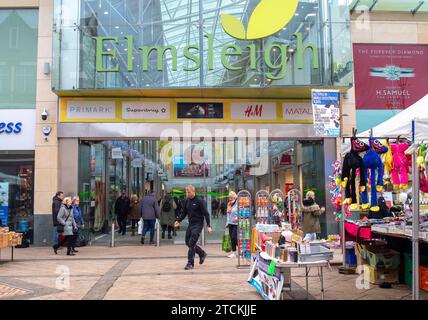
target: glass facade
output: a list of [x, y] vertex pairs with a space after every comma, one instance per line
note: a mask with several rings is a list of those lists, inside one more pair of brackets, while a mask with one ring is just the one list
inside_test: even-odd
[[37, 50], [38, 24], [38, 10], [32, 9], [0, 9], [0, 37], [1, 41], [0, 60], [0, 109], [30, 109], [35, 108], [36, 86]]
[[[189, 184], [194, 185], [198, 194], [206, 200], [211, 215], [214, 234], [210, 235], [207, 241], [219, 242], [223, 236], [226, 217], [220, 209], [222, 203], [226, 204], [229, 191], [249, 190], [253, 195], [259, 190], [270, 190], [279, 189], [285, 194], [290, 190], [296, 188], [303, 193], [309, 190], [315, 191], [319, 205], [325, 205], [325, 193], [323, 151], [322, 141], [228, 141], [223, 143], [213, 142], [136, 140], [127, 141], [81, 141], [79, 151], [79, 195], [81, 199], [81, 206], [87, 228], [87, 236], [92, 239], [98, 238], [97, 242], [110, 241], [110, 237], [102, 236], [110, 232], [112, 223], [115, 223], [114, 204], [123, 189], [130, 196], [134, 194], [141, 199], [147, 190], [153, 189], [156, 193], [156, 197], [160, 200], [166, 191], [170, 191], [178, 201], [184, 201], [185, 187]], [[174, 243], [184, 243], [186, 221], [174, 237]], [[126, 238], [119, 238], [115, 241], [120, 245]], [[323, 234], [327, 231], [323, 228]]]
[[[159, 0], [122, 0], [118, 1], [66, 0], [55, 0], [53, 86], [56, 91], [84, 89], [150, 89], [173, 88], [246, 87], [316, 86], [349, 86], [352, 82], [352, 57], [349, 24], [349, 11], [347, 2], [338, 0], [300, 0], [290, 22], [270, 36], [250, 41], [237, 39], [226, 33], [221, 18], [221, 14], [227, 14], [239, 19], [246, 29], [259, 0], [207, 0], [203, 1]], [[269, 21], [260, 21], [262, 25]]]
[[18, 151], [14, 152], [0, 151], [0, 226], [8, 226], [10, 230], [26, 233], [26, 238], [33, 242], [33, 227], [34, 223], [33, 219], [34, 183], [34, 152]]

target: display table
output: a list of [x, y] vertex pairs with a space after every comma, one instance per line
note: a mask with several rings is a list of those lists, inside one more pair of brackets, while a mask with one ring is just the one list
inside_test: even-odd
[[[296, 278], [301, 277], [305, 277], [306, 281], [306, 298], [309, 299], [309, 278], [317, 278], [320, 280], [321, 288], [321, 298], [324, 299], [324, 285], [323, 268], [327, 267], [331, 271], [331, 266], [327, 260], [312, 262], [283, 262], [277, 259], [272, 258], [256, 246], [257, 252], [250, 271], [248, 282], [255, 287], [258, 292], [267, 300], [283, 300], [283, 291], [292, 291], [291, 282], [291, 269], [301, 268], [305, 269], [305, 276], [292, 276]], [[273, 260], [275, 270], [270, 274], [267, 269], [268, 269]], [[317, 274], [312, 276], [310, 274], [311, 268], [317, 268]]]
[[[13, 263], [14, 259], [14, 246], [12, 246], [10, 247], [11, 249], [11, 260]], [[2, 259], [1, 258], [2, 249], [7, 248], [9, 247], [4, 247], [2, 248], [0, 248], [0, 263]]]
[[[405, 234], [392, 233], [388, 233], [377, 231], [372, 231], [372, 234], [374, 234], [386, 237], [391, 237], [403, 239], [411, 241], [412, 240], [412, 236], [409, 236]], [[423, 239], [419, 238], [418, 241], [422, 243], [427, 243], [428, 245], [428, 240]]]

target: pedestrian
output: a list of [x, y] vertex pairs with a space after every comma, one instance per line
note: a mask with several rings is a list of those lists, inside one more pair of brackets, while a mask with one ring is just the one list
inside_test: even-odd
[[52, 200], [52, 210], [53, 230], [53, 247], [55, 254], [56, 254], [59, 247], [59, 242], [58, 227], [57, 229], [58, 224], [57, 217], [62, 204], [62, 202], [64, 198], [64, 194], [62, 191], [58, 191], [55, 195]]
[[154, 244], [154, 235], [155, 231], [156, 219], [160, 219], [160, 209], [154, 193], [152, 190], [147, 195], [143, 197], [141, 205], [141, 216], [143, 219], [143, 229], [142, 233], [141, 244], [145, 244], [145, 236], [148, 230], [150, 232], [150, 244]]
[[131, 226], [132, 234], [130, 235], [135, 236], [135, 228], [139, 221], [141, 217], [141, 207], [140, 202], [138, 196], [134, 194], [134, 195], [131, 196], [130, 209], [130, 217], [132, 224]]
[[119, 227], [119, 234], [125, 235], [126, 233], [126, 228], [128, 216], [130, 208], [130, 201], [126, 194], [126, 190], [123, 190], [120, 197], [116, 200], [115, 205], [115, 214], [117, 215], [117, 219]]
[[223, 200], [220, 206], [220, 209], [221, 217], [225, 216], [227, 208], [226, 204]]
[[235, 258], [237, 257], [236, 253], [238, 237], [238, 203], [237, 199], [238, 199], [237, 195], [234, 191], [230, 191], [229, 194], [229, 201], [227, 209], [227, 217], [226, 228], [228, 228], [232, 246], [232, 253], [227, 257], [231, 258]]
[[203, 200], [196, 195], [194, 186], [188, 185], [186, 188], [186, 193], [187, 199], [184, 206], [182, 215], [178, 218], [175, 224], [175, 227], [179, 227], [181, 222], [187, 215], [189, 223], [186, 233], [185, 242], [189, 249], [188, 252], [188, 262], [184, 270], [189, 270], [194, 268], [194, 264], [195, 252], [200, 257], [199, 263], [203, 264], [208, 254], [201, 249], [197, 244], [200, 235], [204, 226], [204, 217], [207, 224], [207, 230], [210, 235], [212, 233], [212, 229], [210, 225], [210, 217]]
[[309, 191], [306, 193], [306, 197], [303, 201], [302, 214], [303, 212], [303, 223], [304, 241], [311, 241], [316, 240], [317, 235], [315, 234], [321, 232], [320, 223], [320, 217], [325, 211], [324, 207], [320, 208], [318, 204], [315, 201], [315, 195], [313, 191]]
[[212, 202], [212, 211], [213, 217], [214, 217], [218, 218], [219, 216], [219, 206], [220, 208], [219, 201], [216, 199], [215, 198]]
[[72, 205], [73, 215], [77, 228], [74, 233], [73, 245], [72, 250], [75, 254], [79, 251], [75, 249], [80, 235], [81, 230], [84, 228], [84, 222], [80, 207], [80, 198], [76, 196], [72, 198]]
[[162, 229], [162, 239], [165, 239], [165, 231], [168, 230], [168, 239], [172, 239], [172, 237], [171, 233], [172, 233], [174, 229], [174, 225], [176, 220], [175, 213], [177, 206], [171, 194], [172, 193], [168, 191], [165, 196], [161, 201], [160, 205], [161, 211], [160, 218], [160, 222]]
[[[63, 234], [67, 243], [67, 255], [72, 256], [76, 255], [72, 250], [74, 236], [74, 232], [77, 228], [74, 218], [73, 214], [72, 201], [71, 197], [65, 197], [62, 205], [57, 215], [58, 227], [60, 224], [63, 228], [62, 234]], [[56, 254], [57, 248], [54, 248]]]

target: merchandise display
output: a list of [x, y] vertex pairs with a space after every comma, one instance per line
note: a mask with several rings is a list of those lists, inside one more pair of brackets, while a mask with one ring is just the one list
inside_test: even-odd
[[288, 192], [287, 198], [288, 196], [288, 214], [289, 222], [291, 225], [293, 230], [297, 230], [301, 226], [302, 208], [302, 197], [300, 191], [296, 189], [293, 189]]
[[259, 223], [263, 223], [265, 224], [269, 223], [269, 216], [270, 218], [269, 209], [269, 196], [268, 192], [262, 190], [256, 193], [256, 222]]
[[251, 261], [251, 232], [252, 228], [251, 215], [251, 195], [247, 190], [242, 190], [237, 194], [238, 198], [238, 251], [238, 264], [241, 265], [241, 259], [245, 261]]
[[[22, 233], [18, 233], [10, 231], [8, 227], [3, 227], [5, 228], [0, 228], [0, 259], [1, 257], [1, 249], [4, 248], [11, 247], [12, 249], [17, 246], [22, 244]], [[13, 250], [12, 252], [12, 258], [13, 256]]]
[[285, 212], [284, 201], [285, 197], [282, 191], [278, 189], [276, 189], [271, 192], [269, 196], [269, 209], [271, 214], [270, 215], [270, 223], [278, 224], [279, 225], [283, 222], [285, 222], [285, 217], [286, 219]]

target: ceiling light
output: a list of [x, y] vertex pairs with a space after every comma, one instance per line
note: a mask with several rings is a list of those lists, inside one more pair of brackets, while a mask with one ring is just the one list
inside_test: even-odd
[[107, 11], [105, 11], [104, 14], [107, 15], [110, 13]]
[[299, 16], [299, 13], [295, 13], [295, 16]]
[[119, 29], [119, 26], [115, 26], [115, 29]]

